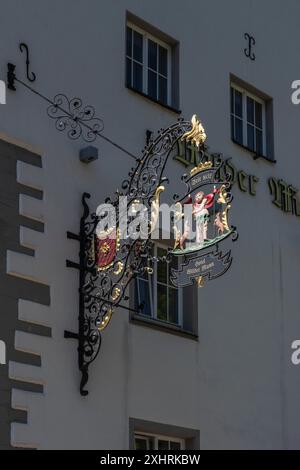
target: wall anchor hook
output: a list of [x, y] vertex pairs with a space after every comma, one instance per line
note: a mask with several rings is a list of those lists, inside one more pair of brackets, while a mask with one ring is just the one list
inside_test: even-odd
[[[19, 47], [21, 52], [23, 53], [24, 49], [26, 53], [26, 74], [27, 78], [30, 82], [34, 82], [36, 79], [36, 75], [34, 72], [30, 72], [29, 70], [30, 66], [29, 53], [29, 49], [27, 44], [25, 43], [20, 43]], [[31, 77], [30, 75], [31, 73]]]
[[244, 49], [244, 53], [246, 57], [253, 61], [255, 60], [255, 55], [252, 51], [252, 47], [254, 46], [256, 42], [254, 37], [251, 35], [245, 32], [244, 37], [248, 42], [248, 48], [246, 48]]

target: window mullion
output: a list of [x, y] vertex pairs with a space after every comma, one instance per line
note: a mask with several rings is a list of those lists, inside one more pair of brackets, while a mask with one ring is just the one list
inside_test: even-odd
[[243, 114], [242, 118], [243, 136], [243, 145], [246, 146], [247, 146], [248, 141], [247, 124], [247, 96], [245, 92], [243, 92], [242, 95], [242, 110]]
[[[157, 261], [155, 264], [155, 267], [153, 275], [153, 311], [153, 318], [157, 318]], [[154, 249], [154, 256], [157, 257], [157, 246], [155, 246]]]
[[177, 291], [178, 310], [178, 322], [180, 326], [183, 326], [183, 288], [178, 288]]
[[151, 316], [153, 319], [154, 315], [153, 296], [153, 293], [154, 289], [152, 275], [150, 274], [148, 274], [148, 282], [149, 288], [150, 306], [150, 310]]
[[133, 62], [134, 64], [133, 57], [133, 49], [134, 33], [132, 28], [131, 30], [131, 53], [130, 62], [131, 66], [130, 64], [131, 70], [131, 86], [133, 87], [134, 82], [133, 75]]
[[167, 280], [166, 284], [167, 300], [167, 320], [169, 323], [170, 319], [169, 304], [169, 281], [168, 283], [169, 279], [169, 266], [167, 263]]
[[148, 94], [148, 38], [147, 34], [144, 34], [143, 37], [143, 92], [146, 94]]
[[167, 86], [168, 102], [169, 104], [172, 103], [172, 95], [171, 82], [170, 78], [172, 73], [172, 54], [170, 50], [168, 48], [167, 51], [167, 74], [168, 72], [167, 79]]
[[257, 152], [257, 148], [256, 133], [256, 128], [257, 130], [256, 123], [256, 102], [257, 101], [253, 100], [253, 110], [254, 126], [254, 146], [255, 152]]
[[131, 70], [131, 85], [133, 88], [133, 82], [134, 84], [133, 77], [133, 46], [134, 36], [133, 29], [131, 29], [131, 55], [130, 62], [131, 66], [130, 64]]
[[232, 107], [233, 105], [231, 112], [233, 120], [232, 118], [233, 125], [232, 123], [233, 129], [233, 138], [236, 140], [235, 122], [235, 113], [234, 115], [235, 107], [235, 90], [232, 86]]
[[262, 144], [263, 155], [266, 155], [267, 148], [266, 141], [267, 132], [266, 131], [266, 110], [265, 103], [263, 103], [262, 106]]
[[156, 67], [156, 74], [157, 90], [156, 99], [159, 100], [159, 44], [155, 43], [157, 44], [156, 48], [157, 46], [156, 62], [157, 60]]
[[235, 117], [235, 92], [236, 94], [234, 87], [233, 89], [233, 107], [232, 111], [233, 117], [233, 136], [236, 141], [236, 134]]
[[138, 300], [138, 305], [142, 304], [141, 303], [140, 288], [140, 279], [138, 278], [136, 279], [137, 283], [136, 281], [137, 294]]

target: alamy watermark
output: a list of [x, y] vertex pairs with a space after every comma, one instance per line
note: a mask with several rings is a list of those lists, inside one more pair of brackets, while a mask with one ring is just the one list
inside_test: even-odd
[[4, 341], [2, 340], [0, 340], [0, 365], [5, 365], [6, 363], [6, 345]]
[[291, 95], [291, 100], [294, 105], [299, 105], [300, 103], [300, 80], [294, 80], [291, 85], [291, 88], [294, 90]]
[[[208, 203], [214, 197], [214, 193], [207, 195], [200, 191], [193, 197], [189, 196], [187, 200], [183, 203], [176, 203], [169, 205], [165, 203], [160, 204], [158, 200], [153, 201], [150, 208], [143, 204], [138, 200], [128, 202], [127, 196], [123, 196], [119, 197], [117, 208], [111, 204], [102, 204], [98, 206], [96, 213], [99, 219], [96, 231], [98, 238], [119, 238], [124, 240], [129, 239], [135, 240], [140, 239], [145, 240], [149, 238], [153, 240], [163, 239], [170, 240], [173, 236], [181, 248], [187, 242], [195, 243], [200, 247], [207, 238], [208, 230], [208, 223], [210, 219], [216, 231], [220, 230], [221, 219], [219, 211], [214, 212], [212, 220], [207, 207], [210, 207]], [[213, 192], [217, 192], [216, 187]]]
[[6, 85], [4, 81], [2, 80], [0, 80], [0, 104], [6, 104]]
[[299, 365], [300, 363], [300, 340], [294, 340], [291, 345], [291, 350], [292, 348], [293, 352], [291, 356], [291, 361], [293, 364], [294, 365]]

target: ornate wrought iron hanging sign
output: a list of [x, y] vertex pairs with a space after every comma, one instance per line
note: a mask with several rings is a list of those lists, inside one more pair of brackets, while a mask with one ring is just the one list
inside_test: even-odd
[[[202, 286], [205, 278], [212, 280], [224, 274], [230, 267], [232, 259], [230, 250], [225, 253], [219, 250], [219, 244], [229, 236], [236, 240], [237, 236], [236, 228], [229, 225], [228, 215], [232, 200], [230, 178], [225, 176], [225, 180], [220, 179], [220, 166], [213, 167], [213, 162], [201, 160], [199, 164], [191, 170], [189, 175], [182, 176], [186, 186], [184, 194], [175, 204], [174, 228], [175, 240], [174, 248], [171, 253], [174, 256], [180, 256], [183, 260], [178, 270], [172, 270], [171, 280], [176, 287], [184, 287], [197, 282], [198, 286]], [[205, 142], [206, 136], [202, 127], [194, 115], [192, 121], [192, 130], [185, 133], [180, 140], [193, 141], [198, 147]], [[191, 205], [191, 211], [184, 211], [182, 207]], [[193, 229], [194, 224], [194, 237], [190, 236]], [[176, 194], [175, 198], [180, 198]]]
[[[234, 241], [237, 237], [236, 229], [229, 224], [228, 215], [232, 199], [229, 179], [221, 180], [219, 174], [219, 167], [215, 167], [203, 157], [198, 166], [192, 169], [189, 175], [184, 175], [179, 183], [184, 187], [182, 196], [174, 195], [172, 203], [173, 213], [173, 235], [174, 245], [170, 247], [167, 256], [159, 258], [153, 256], [153, 235], [159, 223], [160, 199], [168, 180], [164, 174], [168, 160], [177, 147], [178, 139], [194, 142], [202, 150], [206, 136], [202, 125], [195, 115], [191, 121], [180, 120], [168, 128], [160, 131], [157, 137], [150, 140], [135, 168], [130, 171], [129, 178], [122, 183], [122, 190], [116, 192], [114, 199], [107, 199], [104, 205], [99, 206], [96, 213], [90, 213], [87, 201], [90, 196], [85, 193], [82, 200], [83, 208], [79, 234], [68, 233], [69, 238], [77, 239], [80, 243], [80, 255], [79, 264], [67, 260], [67, 266], [79, 269], [80, 273], [79, 298], [79, 328], [78, 333], [65, 332], [65, 337], [77, 339], [79, 343], [78, 352], [78, 363], [82, 376], [80, 388], [81, 395], [87, 395], [88, 368], [98, 355], [101, 344], [101, 334], [111, 320], [114, 310], [119, 307], [131, 310], [121, 302], [127, 299], [125, 290], [132, 279], [147, 272], [151, 274], [155, 263], [171, 263], [175, 259], [179, 261], [177, 270], [172, 269], [171, 280], [176, 287], [183, 287], [192, 284], [202, 286], [205, 278], [211, 280], [221, 276], [229, 269], [232, 259], [230, 250], [222, 254], [219, 248], [220, 242], [231, 236]], [[144, 307], [140, 305], [137, 310], [142, 313]]]
[[[147, 134], [147, 145], [139, 158], [103, 134], [103, 120], [96, 118], [93, 106], [83, 106], [81, 98], [69, 99], [61, 93], [50, 99], [16, 76], [16, 66], [10, 62], [7, 71], [7, 85], [9, 90], [16, 92], [16, 84], [21, 85], [48, 104], [47, 115], [55, 121], [57, 131], [66, 131], [70, 139], [82, 138], [90, 143], [98, 137], [103, 139], [135, 160], [136, 166], [129, 172], [129, 178], [122, 183], [122, 189], [117, 191], [113, 199], [107, 199], [105, 206], [101, 205], [95, 213], [91, 213], [88, 205], [89, 193], [84, 193], [82, 198], [83, 210], [78, 234], [68, 232], [67, 237], [80, 242], [79, 262], [67, 261], [67, 267], [79, 269], [79, 321], [78, 332], [65, 331], [65, 337], [78, 340], [78, 365], [81, 373], [80, 392], [83, 396], [88, 394], [87, 388], [89, 366], [97, 357], [101, 344], [101, 333], [108, 325], [116, 308], [132, 310], [121, 302], [128, 300], [126, 290], [131, 280], [148, 272], [152, 274], [155, 263], [171, 263], [179, 268], [171, 268], [171, 281], [177, 288], [194, 284], [201, 288], [205, 279], [212, 280], [224, 274], [230, 267], [232, 259], [230, 250], [224, 253], [218, 247], [227, 238], [237, 239], [236, 229], [229, 224], [228, 215], [232, 199], [230, 177], [220, 166], [215, 166], [207, 160], [204, 150], [206, 136], [203, 126], [195, 115], [191, 121], [180, 120], [166, 129], [160, 130], [155, 138], [150, 130]], [[172, 234], [174, 245], [170, 247], [167, 256], [160, 258], [153, 256], [153, 242], [160, 217], [160, 197], [169, 181], [165, 174], [167, 162], [173, 159], [180, 143], [186, 141], [196, 146], [201, 157], [196, 167], [188, 174], [183, 175], [180, 183], [185, 187], [181, 195], [174, 195], [172, 203], [174, 216]], [[29, 48], [25, 43], [20, 43], [20, 50], [26, 53], [26, 77], [29, 82], [36, 81], [36, 75], [30, 71]], [[133, 311], [143, 312], [143, 304]]]

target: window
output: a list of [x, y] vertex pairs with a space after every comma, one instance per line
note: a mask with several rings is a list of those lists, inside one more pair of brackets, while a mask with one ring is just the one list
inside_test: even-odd
[[233, 141], [243, 146], [257, 154], [262, 156], [266, 156], [266, 106], [264, 100], [252, 94], [246, 90], [234, 84], [231, 84], [231, 136]]
[[182, 439], [171, 437], [155, 435], [145, 434], [135, 434], [134, 436], [135, 450], [185, 450], [185, 444], [184, 439]]
[[[142, 314], [149, 317], [165, 322], [180, 326], [182, 325], [182, 290], [173, 286], [170, 279], [172, 267], [177, 269], [178, 259], [172, 256], [172, 263], [162, 262], [157, 262], [154, 266], [154, 270], [153, 274], [146, 274], [142, 277], [137, 277], [135, 286], [136, 304], [136, 309], [143, 305]], [[167, 248], [156, 244], [154, 251], [154, 256], [160, 258], [167, 255]]]
[[200, 431], [196, 429], [186, 428], [179, 426], [172, 425], [133, 418], [129, 418], [129, 448], [132, 450], [183, 450], [200, 450]]
[[126, 86], [146, 95], [150, 98], [164, 105], [171, 106], [171, 47], [169, 45], [129, 22], [126, 29]]

